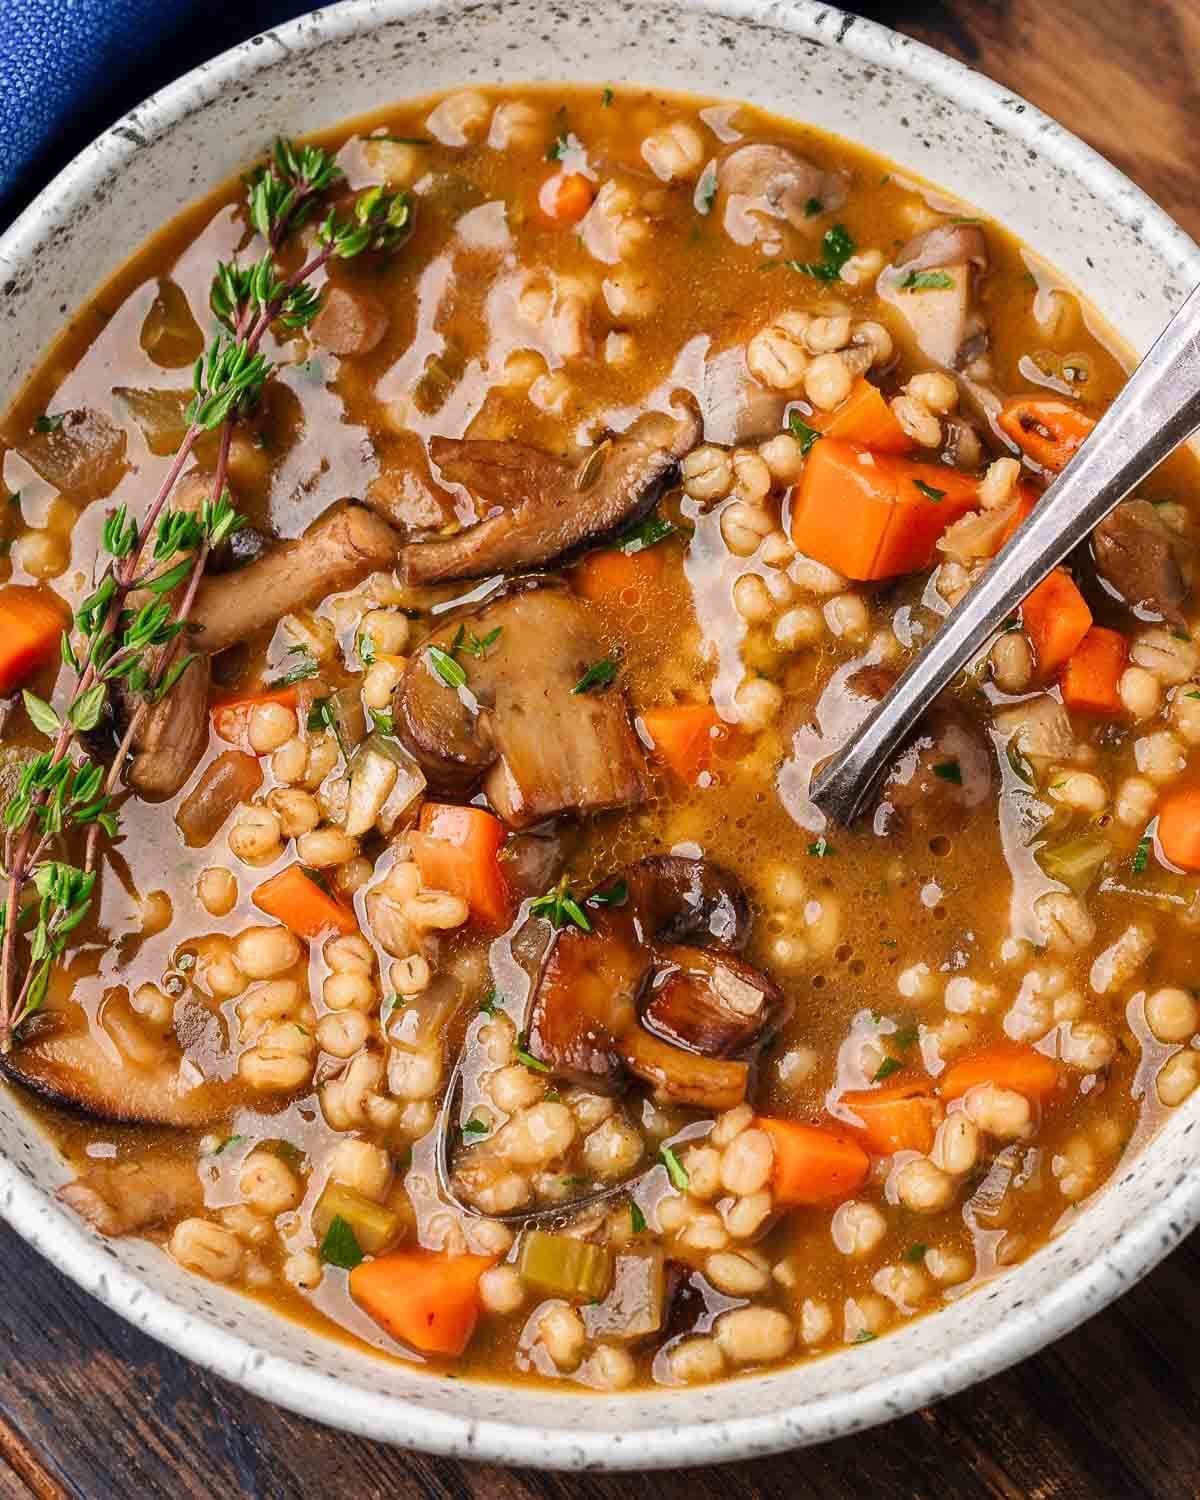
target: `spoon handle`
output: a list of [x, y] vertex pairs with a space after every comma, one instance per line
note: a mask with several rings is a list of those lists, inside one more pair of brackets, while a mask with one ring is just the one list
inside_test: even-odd
[[1200, 425], [1200, 287], [1196, 288], [1164, 330], [1073, 459], [982, 576], [948, 615], [943, 626], [849, 739], [812, 779], [809, 798], [834, 821], [849, 825], [864, 804], [877, 777], [888, 767], [915, 721], [1029, 593], [1140, 482]]

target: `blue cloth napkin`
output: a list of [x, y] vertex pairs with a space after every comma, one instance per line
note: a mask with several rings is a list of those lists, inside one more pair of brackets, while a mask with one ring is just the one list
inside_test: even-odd
[[189, 68], [261, 30], [313, 8], [313, 0], [135, 0], [0, 0], [0, 223], [9, 220], [63, 164], [120, 115]]

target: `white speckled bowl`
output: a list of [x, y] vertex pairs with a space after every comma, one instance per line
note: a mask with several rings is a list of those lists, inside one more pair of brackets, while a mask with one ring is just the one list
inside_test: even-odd
[[[261, 153], [275, 134], [311, 131], [391, 100], [473, 80], [618, 80], [743, 98], [860, 141], [996, 216], [1078, 284], [1134, 348], [1143, 349], [1200, 277], [1198, 248], [1129, 181], [1050, 119], [960, 65], [898, 35], [809, 0], [687, 0], [673, 4], [623, 0], [352, 0], [253, 40], [189, 75], [133, 112], [81, 154], [0, 241], [0, 392], [13, 393], [59, 325], [165, 218]], [[63, 1170], [12, 1098], [0, 1096], [0, 1212], [50, 1260], [119, 1313], [184, 1354], [284, 1406], [366, 1436], [436, 1452], [516, 1464], [607, 1469], [681, 1466], [747, 1457], [838, 1436], [899, 1415], [991, 1374], [1063, 1334], [1152, 1267], [1200, 1215], [1200, 1176], [1195, 1172], [1197, 1102], [1178, 1111], [1150, 1148], [1130, 1162], [1073, 1227], [1023, 1265], [954, 1305], [873, 1344], [794, 1368], [690, 1392], [656, 1391], [615, 1398], [428, 1379], [283, 1322], [255, 1304], [188, 1275], [144, 1242], [102, 1242], [54, 1202]]]

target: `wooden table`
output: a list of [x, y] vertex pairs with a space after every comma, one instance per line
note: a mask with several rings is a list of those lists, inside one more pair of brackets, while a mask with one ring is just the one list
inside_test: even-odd
[[[871, 1496], [871, 1500], [1123, 1500], [1127, 1497], [1195, 1497], [1200, 1489], [1200, 1256], [1196, 1241], [1184, 1245], [1121, 1302], [1036, 1358], [964, 1394], [874, 1431], [790, 1456], [718, 1469], [637, 1479], [559, 1476], [464, 1466], [355, 1440], [279, 1411], [168, 1352], [134, 1331], [35, 1257], [11, 1231], [0, 1230], [5, 1277], [0, 1302], [0, 1499], [152, 1500], [192, 1496], [265, 1500], [372, 1500], [381, 1497], [596, 1500], [650, 1491], [666, 1500], [716, 1500], [734, 1490], [746, 1499]], [[1060, 117], [1130, 174], [1200, 238], [1200, 194], [1194, 194], [1194, 123], [1200, 116], [1200, 6], [1189, 0], [1003, 0], [882, 0], [859, 8], [963, 59]]]

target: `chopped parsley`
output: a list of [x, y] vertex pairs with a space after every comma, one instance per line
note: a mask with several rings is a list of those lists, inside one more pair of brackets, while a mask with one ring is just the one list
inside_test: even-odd
[[305, 645], [297, 645], [288, 649], [287, 656], [297, 656], [298, 661], [280, 676], [267, 684], [269, 691], [285, 687], [316, 676], [319, 670], [319, 664]]
[[654, 513], [621, 534], [616, 541], [617, 548], [627, 555], [633, 555], [670, 537], [679, 529], [674, 523]]
[[808, 846], [807, 852], [810, 856], [818, 858], [825, 858], [833, 856], [836, 852], [833, 846], [823, 836]]
[[873, 1082], [882, 1082], [903, 1068], [904, 1064], [901, 1060], [894, 1057], [888, 1056], [883, 1059], [873, 1076]]
[[891, 1038], [892, 1044], [902, 1050], [907, 1050], [919, 1040], [919, 1027], [913, 1023], [896, 1031]]
[[624, 878], [620, 878], [605, 890], [594, 892], [588, 899], [587, 904], [593, 906], [623, 906], [628, 898], [628, 884]]
[[401, 1008], [407, 1003], [405, 998], [397, 993], [391, 993], [383, 1002], [382, 1009], [384, 1016], [388, 1016], [395, 1010]]
[[856, 249], [855, 243], [845, 226], [839, 223], [832, 226], [823, 237], [821, 260], [814, 262], [802, 262], [795, 259], [783, 262], [791, 269], [819, 280], [829, 282], [841, 279], [841, 271]]
[[357, 647], [360, 660], [364, 665], [369, 667], [375, 663], [377, 654], [375, 644], [370, 634], [363, 633], [358, 640]]
[[315, 885], [327, 896], [336, 903], [338, 899], [327, 876], [320, 870], [304, 865], [299, 866], [303, 875]]
[[962, 785], [962, 774], [959, 762], [955, 760], [951, 760], [936, 764], [932, 768], [936, 776], [942, 780], [955, 785]]
[[527, 1068], [547, 1075], [551, 1071], [547, 1064], [532, 1055], [528, 1050], [527, 1036], [523, 1032], [518, 1035], [514, 1049], [514, 1055], [517, 1061]]
[[483, 1121], [474, 1116], [461, 1126], [463, 1135], [479, 1136], [488, 1134], [489, 1130], [489, 1126]]
[[907, 273], [900, 282], [901, 289], [911, 291], [952, 289], [954, 285], [953, 279], [947, 272], [939, 270], [920, 271], [914, 270]]
[[480, 1002], [478, 1008], [480, 1012], [494, 1018], [497, 1012], [497, 992], [493, 985], [488, 991]]
[[320, 1245], [319, 1256], [321, 1261], [351, 1271], [362, 1262], [364, 1257], [353, 1229], [348, 1221], [341, 1215], [335, 1215]]
[[617, 673], [617, 661], [613, 658], [604, 658], [589, 667], [570, 691], [572, 695], [578, 695], [611, 684]]
[[36, 418], [33, 425], [36, 433], [43, 434], [55, 432], [60, 429], [65, 419], [65, 413], [54, 414], [44, 413]]
[[693, 203], [697, 212], [705, 216], [711, 213], [716, 197], [718, 184], [715, 162], [710, 161], [701, 175], [694, 194]]
[[553, 889], [532, 901], [529, 908], [530, 915], [544, 916], [557, 931], [571, 924], [586, 933], [591, 933], [591, 924], [586, 914], [571, 892], [567, 877], [563, 877]]
[[601, 98], [602, 107], [608, 108], [612, 105], [614, 97], [613, 91], [610, 87], [606, 87], [603, 91]]
[[466, 672], [459, 662], [452, 655], [436, 645], [427, 645], [426, 651], [433, 669], [445, 684], [452, 689], [457, 689], [465, 686], [467, 679]]
[[1184, 694], [1185, 698], [1193, 700], [1200, 700], [1200, 691], [1190, 691]]
[[823, 202], [814, 196], [810, 196], [806, 202], [804, 209], [805, 216], [810, 218], [819, 215], [824, 209]]
[[908, 1264], [917, 1265], [922, 1263], [927, 1251], [927, 1244], [920, 1242], [914, 1242], [908, 1246], [902, 1255], [902, 1259]]
[[856, 1333], [851, 1341], [852, 1344], [861, 1344], [875, 1340], [878, 1335], [865, 1328]]
[[371, 708], [369, 711], [375, 730], [384, 735], [395, 736], [395, 728], [394, 717], [391, 711]]
[[666, 1169], [672, 1185], [680, 1192], [686, 1192], [689, 1186], [689, 1175], [671, 1146], [663, 1145], [660, 1149], [660, 1155], [662, 1162]]
[[215, 1155], [220, 1155], [247, 1140], [247, 1136], [243, 1134], [233, 1134], [228, 1137], [216, 1147], [212, 1154]]
[[629, 1203], [631, 1226], [633, 1234], [640, 1234], [646, 1232], [647, 1224], [644, 1214], [637, 1203], [631, 1199]]
[[11, 506], [20, 506], [23, 494], [23, 489], [18, 489], [8, 494], [6, 498], [6, 503]]
[[571, 142], [569, 136], [564, 132], [557, 137], [546, 149], [545, 156], [546, 161], [562, 161], [566, 154], [571, 148]]
[[1139, 841], [1137, 848], [1133, 857], [1132, 867], [1134, 874], [1142, 874], [1146, 869], [1148, 864], [1151, 842], [1149, 835], [1144, 835]]
[[808, 425], [798, 413], [793, 412], [789, 414], [788, 421], [790, 433], [800, 446], [801, 457], [806, 457], [813, 446], [824, 434]]
[[918, 491], [932, 502], [937, 503], [944, 499], [946, 491], [937, 489], [916, 478], [913, 482]]

